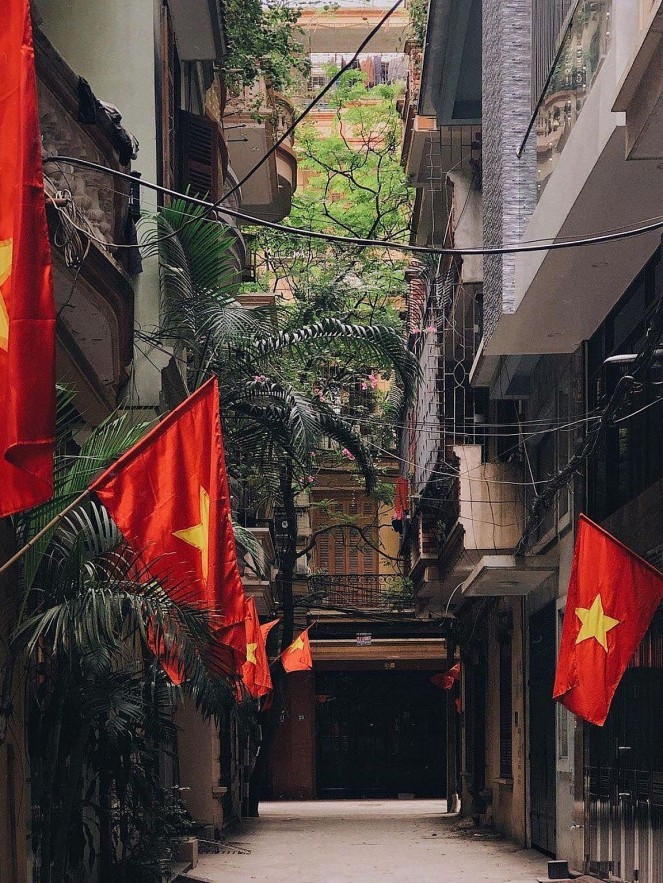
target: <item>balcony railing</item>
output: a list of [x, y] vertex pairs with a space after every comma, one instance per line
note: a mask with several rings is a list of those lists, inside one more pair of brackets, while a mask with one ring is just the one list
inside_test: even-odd
[[315, 606], [322, 608], [403, 612], [413, 609], [413, 594], [409, 582], [402, 577], [384, 574], [331, 574], [318, 572], [309, 578], [309, 593], [315, 596]]
[[535, 112], [519, 152], [523, 150], [533, 129], [534, 132], [537, 168], [537, 193], [540, 197], [556, 166], [571, 132], [577, 121], [611, 45], [611, 22], [612, 0], [579, 0], [567, 26], [544, 88], [536, 106]]
[[[74, 73], [39, 28], [35, 28], [35, 50], [42, 149], [44, 155], [64, 155], [86, 159], [114, 169], [127, 171], [138, 147], [130, 134], [122, 128], [119, 113], [98, 101], [87, 84]], [[45, 169], [45, 183], [47, 192], [52, 195], [60, 191], [69, 194], [79, 214], [79, 223], [85, 224], [97, 244], [109, 243], [101, 246], [105, 252], [119, 258], [112, 244], [125, 242], [125, 228], [129, 203], [129, 185], [115, 179], [111, 173], [86, 169], [64, 163], [49, 163]]]

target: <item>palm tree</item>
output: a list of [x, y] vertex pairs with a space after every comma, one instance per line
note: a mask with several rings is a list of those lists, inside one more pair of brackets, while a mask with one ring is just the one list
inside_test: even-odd
[[[383, 418], [401, 414], [414, 392], [421, 368], [405, 345], [401, 335], [388, 325], [352, 323], [293, 302], [278, 309], [243, 307], [236, 299], [236, 273], [232, 263], [229, 234], [223, 224], [209, 221], [203, 208], [179, 199], [153, 217], [142, 242], [147, 255], [159, 257], [161, 272], [162, 327], [145, 336], [153, 345], [174, 344], [184, 380], [182, 396], [215, 373], [219, 379], [221, 412], [224, 422], [230, 472], [240, 478], [247, 463], [266, 489], [278, 499], [288, 522], [288, 540], [279, 560], [279, 585], [283, 610], [282, 647], [287, 647], [293, 638], [294, 616], [292, 586], [296, 555], [297, 525], [295, 499], [315, 465], [312, 456], [328, 438], [349, 452], [370, 493], [376, 483], [376, 469], [371, 450], [351, 422], [324, 399], [321, 381], [333, 367], [336, 378], [348, 383], [364, 373], [369, 365], [395, 377]], [[318, 317], [301, 327], [302, 315]], [[188, 225], [181, 227], [182, 216], [188, 215]]]
[[[175, 603], [158, 582], [148, 579], [138, 554], [127, 547], [105, 509], [92, 499], [73, 509], [28, 555], [21, 571], [22, 599], [11, 638], [10, 659], [27, 661], [32, 798], [40, 813], [34, 828], [34, 849], [40, 883], [59, 883], [97, 862], [102, 880], [160, 880], [158, 851], [169, 831], [164, 808], [167, 804], [159, 782], [159, 761], [164, 745], [173, 741], [172, 708], [180, 692], [187, 691], [204, 714], [218, 716], [233, 699], [230, 685], [210, 674], [206, 661], [211, 638], [206, 612]], [[94, 430], [77, 453], [72, 453], [72, 434], [77, 424], [69, 392], [59, 389], [55, 495], [50, 502], [18, 517], [16, 527], [20, 539], [29, 539], [88, 486], [93, 476], [128, 448], [143, 434], [147, 426], [134, 424], [127, 415], [113, 416]], [[151, 648], [159, 647], [168, 661], [179, 660], [188, 674], [182, 690], [174, 689]], [[6, 671], [4, 688], [12, 681]]]
[[[282, 607], [281, 648], [286, 649], [294, 637], [295, 607], [293, 587], [298, 537], [296, 499], [315, 466], [314, 456], [328, 439], [346, 450], [370, 493], [376, 484], [377, 471], [370, 447], [350, 421], [326, 400], [324, 379], [332, 372], [338, 382], [351, 384], [371, 366], [394, 378], [383, 419], [403, 414], [419, 379], [419, 365], [393, 326], [345, 321], [325, 310], [322, 301], [314, 305], [293, 302], [276, 309], [247, 309], [235, 300], [236, 285], [228, 235], [223, 225], [208, 221], [203, 210], [180, 199], [154, 217], [143, 242], [146, 251], [160, 260], [163, 326], [145, 337], [153, 345], [173, 344], [183, 380], [181, 395], [201, 384], [210, 374], [217, 374], [230, 475], [240, 482], [251, 482], [279, 503], [287, 523], [286, 538], [278, 559], [278, 591]], [[271, 740], [279, 712], [279, 670], [274, 677], [277, 698], [263, 723], [263, 744], [252, 779], [251, 814], [256, 813]], [[181, 229], [182, 215], [189, 214], [189, 223]]]

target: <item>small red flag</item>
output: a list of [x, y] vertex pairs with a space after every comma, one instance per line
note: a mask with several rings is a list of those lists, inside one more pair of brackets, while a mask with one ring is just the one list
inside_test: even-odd
[[606, 720], [614, 693], [663, 596], [663, 575], [649, 564], [585, 516], [580, 515], [563, 625], [553, 696], [575, 714], [600, 727]]
[[[185, 602], [213, 612], [212, 621], [216, 627], [218, 643], [233, 648], [238, 670], [244, 661], [246, 649], [244, 592], [237, 565], [218, 408], [218, 383], [212, 379], [186, 399], [94, 482], [90, 488], [108, 509], [126, 540], [143, 559], [148, 572], [144, 579], [159, 578], [175, 602]], [[227, 654], [220, 646], [217, 661], [221, 670], [227, 671]]]
[[300, 634], [286, 650], [281, 654], [281, 659], [284, 670], [289, 673], [296, 671], [303, 671], [312, 669], [313, 665], [309, 637], [308, 632], [312, 626], [309, 626], [305, 631]]
[[433, 675], [430, 680], [434, 685], [446, 690], [451, 689], [456, 682], [461, 680], [461, 665], [459, 661], [446, 672]]
[[268, 636], [272, 628], [278, 624], [280, 620], [278, 618], [268, 622], [261, 625], [260, 628], [264, 642], [266, 644]]
[[30, 8], [28, 0], [6, 0], [0, 28], [0, 415], [0, 518], [49, 500], [53, 492], [53, 455], [55, 420], [55, 324], [50, 247], [46, 220]]
[[404, 477], [398, 477], [396, 480], [395, 495], [394, 510], [395, 518], [398, 520], [403, 520], [408, 509], [408, 505], [409, 485], [408, 480]]
[[260, 625], [254, 598], [247, 598], [246, 603], [246, 616], [245, 620], [246, 636], [246, 659], [242, 668], [242, 678], [247, 689], [254, 698], [258, 698], [269, 693], [272, 689], [272, 681], [262, 628]]

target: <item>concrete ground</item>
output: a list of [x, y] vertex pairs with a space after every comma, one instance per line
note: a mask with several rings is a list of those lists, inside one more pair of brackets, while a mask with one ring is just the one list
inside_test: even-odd
[[259, 819], [245, 821], [229, 838], [228, 848], [236, 845], [251, 851], [247, 854], [201, 855], [198, 867], [187, 875], [189, 879], [217, 883], [255, 880], [273, 883], [342, 883], [349, 881], [401, 881], [405, 883], [452, 883], [534, 883], [537, 877], [546, 877], [546, 860], [536, 852], [522, 849], [485, 831], [463, 830], [456, 816], [444, 814], [445, 801], [423, 800], [395, 801], [336, 801], [263, 803]]

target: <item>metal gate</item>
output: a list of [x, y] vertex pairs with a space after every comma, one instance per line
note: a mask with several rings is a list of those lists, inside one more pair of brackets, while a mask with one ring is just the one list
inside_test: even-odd
[[556, 796], [555, 705], [552, 699], [556, 649], [556, 607], [554, 601], [531, 616], [529, 622], [529, 662], [530, 778], [530, 817], [532, 846], [554, 857], [556, 849]]
[[317, 796], [323, 798], [396, 797], [403, 792], [418, 797], [443, 796], [445, 777], [445, 706], [446, 694], [430, 683], [431, 672], [354, 671], [320, 673], [316, 675], [316, 762]]
[[659, 610], [648, 633], [636, 653], [616, 693], [609, 716], [603, 728], [586, 725], [585, 754], [585, 819], [586, 871], [603, 879], [614, 878], [632, 883], [661, 883], [663, 879], [663, 611]]

